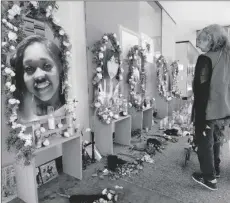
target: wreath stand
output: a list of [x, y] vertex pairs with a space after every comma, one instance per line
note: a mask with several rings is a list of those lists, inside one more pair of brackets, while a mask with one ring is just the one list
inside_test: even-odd
[[147, 107], [139, 111], [138, 111], [133, 107], [129, 109], [129, 114], [131, 115], [132, 119], [132, 130], [143, 129], [149, 129], [149, 131], [152, 127], [153, 107]]
[[[76, 132], [74, 135], [68, 138], [62, 137], [54, 137], [50, 139], [51, 143], [49, 146], [38, 149], [34, 152], [35, 157], [31, 160], [31, 164], [27, 166], [20, 164], [15, 164], [16, 175], [17, 185], [17, 191], [18, 197], [22, 200], [27, 203], [38, 203], [38, 195], [36, 177], [36, 166], [35, 159], [36, 161], [36, 156], [42, 153], [46, 153], [48, 149], [55, 147], [62, 146], [62, 154], [63, 172], [80, 180], [82, 179], [82, 155], [81, 157], [82, 151], [82, 140], [81, 136]], [[48, 134], [57, 133], [67, 129], [69, 125], [64, 125], [62, 129], [49, 130], [44, 133]], [[47, 119], [40, 121], [40, 123], [47, 123]], [[64, 115], [61, 119], [68, 119]], [[60, 117], [57, 118], [60, 119]], [[33, 123], [32, 126], [33, 129]]]
[[94, 119], [94, 123], [93, 130], [94, 130], [93, 135], [95, 132], [95, 142], [99, 151], [103, 156], [112, 155], [114, 154], [113, 145], [113, 138], [114, 134], [115, 136], [114, 142], [123, 145], [128, 145], [128, 147], [131, 143], [131, 117], [130, 115], [124, 116], [120, 116], [117, 120], [113, 120], [110, 124], [106, 124], [102, 123], [96, 114], [97, 111], [95, 111]]

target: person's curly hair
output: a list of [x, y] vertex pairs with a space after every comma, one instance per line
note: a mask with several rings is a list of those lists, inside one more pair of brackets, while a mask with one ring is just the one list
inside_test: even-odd
[[228, 52], [229, 54], [230, 50], [230, 44], [228, 35], [225, 29], [221, 26], [217, 24], [212, 24], [202, 29], [198, 37], [198, 39], [201, 35], [201, 33], [207, 34], [206, 35], [211, 37], [211, 42], [212, 40], [210, 47], [210, 51], [214, 51], [214, 52], [222, 49], [223, 47], [223, 51]]

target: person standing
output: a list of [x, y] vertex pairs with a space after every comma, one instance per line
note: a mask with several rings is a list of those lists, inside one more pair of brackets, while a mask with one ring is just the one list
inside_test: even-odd
[[197, 38], [197, 46], [206, 54], [201, 54], [198, 58], [195, 69], [195, 72], [193, 84], [194, 100], [192, 114], [192, 119], [195, 129], [195, 141], [198, 147], [198, 151], [197, 152], [200, 165], [201, 173], [194, 172], [192, 176], [193, 180], [211, 190], [217, 190], [217, 180], [220, 176], [220, 149], [222, 142], [224, 127], [229, 126], [230, 120], [230, 43], [226, 31], [220, 25], [215, 24], [208, 26], [201, 30]]

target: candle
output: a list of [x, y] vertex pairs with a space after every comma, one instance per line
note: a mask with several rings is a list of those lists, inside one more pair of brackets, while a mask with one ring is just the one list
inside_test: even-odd
[[52, 106], [48, 106], [47, 108], [48, 116], [49, 114], [48, 123], [48, 128], [51, 130], [55, 129], [55, 120], [53, 115], [54, 109]]

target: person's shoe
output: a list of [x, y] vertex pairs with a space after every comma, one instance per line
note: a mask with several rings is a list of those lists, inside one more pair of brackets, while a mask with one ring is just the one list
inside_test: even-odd
[[213, 190], [217, 190], [217, 181], [218, 180], [214, 179], [210, 181], [204, 179], [202, 175], [203, 174], [197, 173], [193, 173], [192, 177], [194, 181], [209, 189], [215, 191]]

